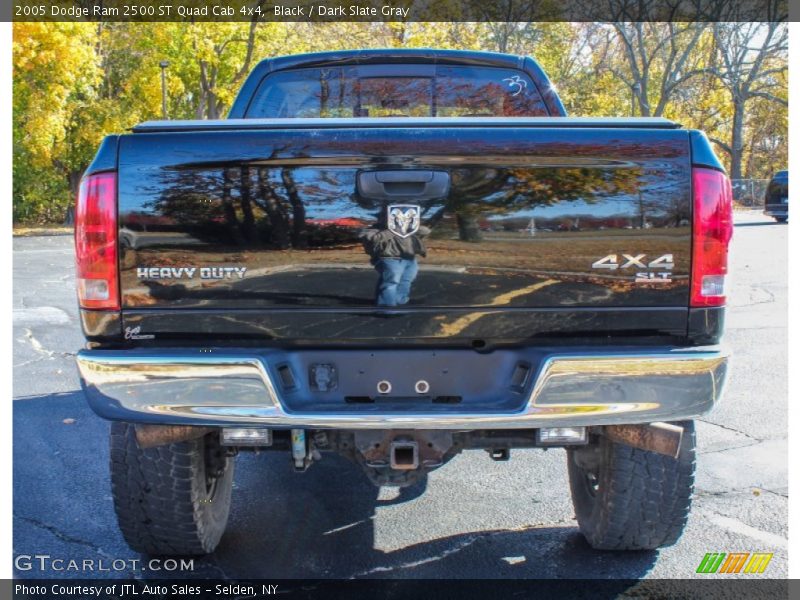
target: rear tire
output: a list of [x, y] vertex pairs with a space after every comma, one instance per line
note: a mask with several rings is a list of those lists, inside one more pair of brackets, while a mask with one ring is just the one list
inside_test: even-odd
[[776, 222], [782, 224], [787, 222], [788, 218], [789, 217], [775, 217]]
[[687, 521], [692, 499], [695, 467], [695, 434], [693, 421], [675, 423], [685, 428], [678, 459], [612, 442], [601, 435], [589, 446], [568, 450], [568, 468], [573, 504], [581, 532], [593, 548], [605, 550], [651, 550], [674, 544], [680, 537]]
[[112, 494], [120, 530], [131, 549], [145, 554], [187, 556], [208, 554], [216, 548], [226, 527], [230, 507], [234, 467], [232, 458], [225, 455], [218, 442], [218, 434], [210, 434], [194, 440], [145, 449], [138, 447], [133, 424], [114, 422], [111, 426], [110, 447], [111, 459], [110, 463]]

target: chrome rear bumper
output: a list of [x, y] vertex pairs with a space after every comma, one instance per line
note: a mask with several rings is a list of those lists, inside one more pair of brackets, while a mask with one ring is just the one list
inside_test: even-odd
[[397, 429], [503, 429], [643, 423], [691, 419], [708, 412], [720, 398], [726, 377], [728, 356], [717, 348], [641, 352], [551, 355], [540, 364], [523, 409], [511, 412], [471, 413], [456, 405], [432, 413], [412, 408], [409, 412], [383, 411], [373, 405], [359, 412], [295, 412], [286, 409], [261, 356], [218, 351], [205, 355], [193, 350], [152, 351], [154, 353], [85, 350], [76, 357], [83, 385], [92, 409], [102, 418], [142, 423], [214, 425], [246, 424], [280, 428]]

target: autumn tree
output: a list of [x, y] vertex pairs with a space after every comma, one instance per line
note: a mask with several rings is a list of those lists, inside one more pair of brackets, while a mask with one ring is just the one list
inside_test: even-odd
[[77, 164], [89, 164], [83, 156], [79, 160], [74, 154], [71, 136], [74, 132], [74, 124], [82, 112], [92, 110], [97, 98], [95, 88], [102, 75], [95, 52], [97, 37], [96, 25], [84, 23], [40, 23], [24, 22], [14, 24], [13, 51], [13, 127], [14, 161], [13, 166], [14, 220], [46, 219], [55, 220], [61, 219], [68, 195], [68, 181]]
[[594, 50], [599, 53], [604, 67], [623, 83], [632, 100], [631, 114], [643, 116], [662, 116], [677, 91], [694, 77], [702, 74], [702, 69], [698, 64], [703, 58], [696, 50], [708, 28], [706, 23], [616, 22], [601, 28]]
[[[161, 118], [161, 61], [169, 61], [166, 82], [170, 118], [224, 118], [246, 76], [260, 60], [281, 55], [341, 49], [423, 47], [498, 51], [533, 56], [548, 74], [571, 116], [663, 115], [689, 127], [704, 130], [716, 144], [733, 177], [766, 177], [786, 164], [788, 137], [786, 25], [777, 23], [627, 23], [621, 14], [618, 23], [538, 22], [527, 17], [534, 11], [558, 10], [558, 0], [504, 0], [494, 3], [474, 3], [475, 10], [485, 12], [471, 22], [313, 22], [13, 23], [14, 221], [60, 221], [73, 200], [81, 176], [105, 134], [120, 133], [141, 121]], [[486, 21], [491, 16], [502, 15], [503, 22]], [[631, 7], [627, 0], [605, 0]]]
[[784, 77], [787, 72], [788, 31], [785, 23], [771, 22], [764, 23], [734, 22], [730, 23], [714, 23], [713, 30], [718, 59], [710, 62], [706, 69], [720, 81], [728, 92], [732, 109], [732, 119], [728, 142], [712, 135], [712, 140], [730, 157], [730, 175], [732, 179], [742, 178], [742, 162], [746, 146], [745, 134], [748, 114], [747, 109], [755, 99], [763, 99], [779, 107], [789, 107]]

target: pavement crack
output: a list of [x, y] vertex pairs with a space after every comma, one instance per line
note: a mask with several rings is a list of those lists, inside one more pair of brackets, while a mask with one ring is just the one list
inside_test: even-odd
[[745, 487], [729, 489], [730, 490], [710, 491], [695, 489], [694, 496], [696, 498], [719, 497], [744, 493], [756, 495], [754, 491], [761, 493], [768, 493], [788, 500], [788, 494], [756, 486], [745, 486]]
[[724, 425], [705, 419], [697, 419], [702, 422], [711, 425], [742, 435], [748, 438], [756, 441], [758, 443], [766, 441], [761, 439], [760, 439], [745, 432], [729, 426]]
[[32, 330], [29, 328], [25, 328], [25, 337], [30, 344], [34, 351], [43, 356], [49, 358], [53, 358], [54, 352], [46, 349], [33, 334]]
[[747, 444], [730, 446], [711, 450], [703, 451], [698, 451], [697, 454], [698, 456], [703, 455], [708, 455], [713, 454], [746, 448], [753, 447], [763, 442], [753, 438], [749, 438], [753, 440], [752, 443]]
[[751, 491], [751, 488], [745, 488], [741, 489], [735, 489], [719, 491], [707, 491], [699, 490], [695, 489], [693, 496], [695, 498], [718, 497], [722, 497], [730, 495], [738, 494], [742, 493], [746, 491]]
[[788, 493], [785, 493], [772, 490], [764, 488], [758, 488], [761, 492], [765, 492], [785, 499], [788, 499]]
[[[46, 349], [43, 345], [33, 334], [32, 330], [29, 328], [25, 328], [24, 340], [26, 340], [30, 344], [33, 349], [41, 358], [27, 361], [14, 366], [16, 367], [20, 367], [47, 359], [52, 359], [58, 357], [67, 358], [76, 357], [76, 352], [54, 351]], [[18, 341], [21, 341], [18, 337]]]
[[[775, 303], [775, 294], [772, 292], [760, 286], [750, 286], [749, 292], [751, 295], [751, 300], [745, 303], [733, 305], [731, 305], [731, 309], [736, 309], [747, 308], [763, 304]], [[762, 292], [768, 297], [761, 299], [752, 300], [752, 294]]]
[[99, 548], [94, 544], [85, 540], [64, 533], [55, 527], [38, 520], [34, 518], [22, 516], [15, 513], [14, 517], [47, 531], [62, 541], [69, 543], [82, 545], [90, 548], [96, 551], [100, 552]]
[[56, 527], [43, 522], [34, 518], [24, 516], [14, 513], [14, 518], [18, 519], [48, 532], [58, 539], [66, 543], [80, 545], [88, 548], [111, 561], [116, 559], [104, 551], [100, 546], [88, 541], [65, 533]]

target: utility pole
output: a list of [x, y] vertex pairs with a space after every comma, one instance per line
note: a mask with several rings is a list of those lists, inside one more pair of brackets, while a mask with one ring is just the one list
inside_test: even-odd
[[164, 120], [168, 120], [167, 107], [167, 101], [166, 78], [166, 70], [169, 65], [169, 61], [163, 60], [160, 63], [161, 72], [162, 94], [162, 117]]

